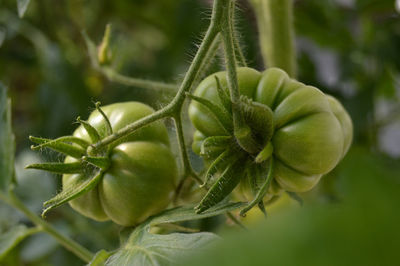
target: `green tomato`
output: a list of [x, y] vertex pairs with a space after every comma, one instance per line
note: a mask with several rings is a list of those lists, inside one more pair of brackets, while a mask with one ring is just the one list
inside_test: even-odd
[[[166, 128], [161, 122], [155, 122], [138, 130], [113, 144], [110, 148], [109, 156], [111, 165], [95, 188], [69, 202], [72, 208], [84, 215], [98, 221], [111, 220], [118, 224], [125, 226], [130, 226], [140, 223], [148, 217], [164, 209], [169, 203], [175, 188], [177, 169], [174, 157], [169, 148], [169, 141]], [[127, 102], [112, 104], [101, 108], [109, 120], [114, 132], [135, 121], [152, 113], [153, 109], [146, 105], [138, 102]], [[96, 110], [90, 116], [87, 122], [99, 132], [102, 139], [107, 135], [107, 127], [103, 116]], [[87, 178], [86, 174], [63, 174], [63, 188], [74, 186], [78, 180]], [[74, 135], [91, 143], [90, 137], [81, 125], [75, 130]], [[64, 162], [73, 162], [77, 159], [67, 156]]]
[[[317, 184], [323, 174], [327, 173], [335, 167], [348, 150], [352, 139], [352, 125], [350, 117], [339, 102], [331, 96], [327, 96], [315, 87], [305, 85], [291, 78], [282, 70], [275, 68], [270, 68], [262, 73], [250, 68], [237, 68], [237, 74], [240, 93], [255, 101], [268, 106], [273, 112], [274, 131], [271, 141], [273, 148], [273, 156], [275, 160], [274, 179], [282, 189], [293, 192], [304, 192], [309, 190]], [[200, 146], [201, 136], [207, 137], [227, 134], [212, 112], [200, 103], [192, 101], [189, 107], [189, 117], [197, 130], [196, 147]], [[223, 88], [227, 90], [227, 72], [219, 72], [208, 77], [200, 83], [194, 94], [199, 97], [204, 98], [223, 108], [218, 94], [215, 76], [217, 76]]]

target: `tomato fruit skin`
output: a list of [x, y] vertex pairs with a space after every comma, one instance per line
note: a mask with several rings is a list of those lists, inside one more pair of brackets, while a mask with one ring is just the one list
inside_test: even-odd
[[[271, 141], [273, 148], [273, 156], [275, 160], [274, 179], [283, 190], [294, 192], [306, 192], [315, 186], [323, 175], [332, 170], [343, 157], [349, 148], [352, 138], [352, 125], [350, 117], [339, 102], [331, 96], [326, 95], [316, 88], [302, 83], [290, 78], [284, 71], [276, 68], [270, 68], [261, 73], [249, 68], [237, 68], [237, 74], [240, 93], [255, 101], [268, 106], [273, 112], [274, 131]], [[202, 140], [198, 137], [204, 134], [204, 138], [211, 136], [227, 135], [212, 113], [198, 102], [192, 101], [189, 107], [189, 116], [193, 124], [198, 131], [194, 146], [199, 147]], [[226, 72], [219, 72], [208, 77], [200, 83], [194, 94], [204, 98], [222, 107], [218, 94], [216, 81], [214, 76], [218, 77], [223, 88], [227, 91], [227, 81]], [[193, 151], [198, 152], [198, 148]]]
[[[228, 135], [211, 112], [198, 102], [192, 101], [188, 108], [189, 116], [196, 129], [206, 136], [211, 136]], [[222, 87], [227, 87], [226, 72], [218, 72], [208, 77], [201, 82], [195, 90], [194, 95], [207, 99], [217, 104], [222, 107], [222, 105], [217, 92], [215, 76], [218, 78]], [[252, 98], [261, 75], [258, 71], [250, 68], [239, 68], [237, 73], [238, 75], [238, 81], [240, 94]]]
[[[109, 158], [111, 163], [109, 168], [96, 186], [91, 190], [79, 197], [69, 202], [70, 206], [83, 215], [98, 221], [111, 220], [118, 224], [125, 226], [130, 226], [140, 223], [148, 217], [164, 209], [169, 203], [174, 190], [177, 177], [177, 169], [175, 159], [169, 147], [169, 141], [167, 131], [163, 123], [158, 121], [140, 129], [118, 141], [110, 146]], [[126, 102], [108, 105], [101, 108], [109, 120], [114, 132], [135, 121], [152, 113], [153, 109], [147, 105], [137, 102]], [[99, 132], [101, 138], [107, 137], [107, 130], [106, 123], [102, 115], [96, 110], [90, 116], [87, 122]], [[88, 177], [84, 174], [63, 174], [63, 188], [75, 185], [76, 181]], [[90, 137], [81, 125], [75, 131], [73, 135], [91, 143]], [[77, 160], [67, 155], [65, 162], [72, 162]]]

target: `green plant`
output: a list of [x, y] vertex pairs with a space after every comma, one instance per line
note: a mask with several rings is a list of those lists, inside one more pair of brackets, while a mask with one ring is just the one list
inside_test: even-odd
[[[114, 252], [100, 251], [95, 255], [79, 244], [63, 235], [24, 206], [14, 194], [12, 160], [14, 153], [11, 128], [9, 104], [2, 111], [6, 126], [1, 128], [5, 137], [3, 149], [10, 159], [5, 160], [0, 198], [10, 205], [23, 212], [36, 226], [31, 228], [19, 228], [7, 238], [7, 251], [27, 236], [40, 231], [44, 231], [55, 237], [61, 244], [85, 261], [95, 265], [106, 261], [110, 264], [132, 263], [140, 260], [142, 264], [171, 263], [179, 251], [169, 247], [168, 243], [181, 243], [180, 250], [194, 249], [216, 238], [214, 234], [192, 231], [178, 223], [225, 214], [234, 222], [242, 226], [231, 211], [241, 208], [243, 213], [257, 203], [263, 211], [263, 197], [267, 191], [284, 189], [291, 191], [302, 191], [310, 188], [321, 175], [332, 169], [348, 148], [351, 139], [350, 135], [343, 136], [339, 123], [334, 116], [348, 118], [335, 99], [327, 98], [316, 89], [304, 86], [304, 91], [317, 94], [315, 104], [323, 106], [315, 112], [321, 112], [337, 135], [325, 135], [325, 141], [332, 150], [325, 153], [330, 158], [321, 165], [312, 162], [316, 155], [305, 162], [298, 158], [290, 158], [290, 162], [302, 171], [304, 166], [310, 168], [304, 180], [311, 175], [312, 183], [296, 185], [284, 183], [298, 173], [283, 174], [282, 179], [276, 176], [281, 166], [277, 160], [275, 172], [272, 160], [267, 160], [271, 154], [292, 156], [291, 145], [285, 144], [286, 138], [282, 132], [282, 141], [276, 124], [283, 126], [290, 122], [285, 115], [292, 115], [291, 110], [283, 110], [281, 120], [276, 120], [277, 111], [271, 99], [253, 97], [252, 92], [262, 76], [257, 71], [236, 66], [246, 66], [246, 62], [235, 34], [234, 21], [235, 0], [214, 0], [210, 25], [180, 85], [174, 85], [122, 76], [109, 66], [113, 54], [109, 50], [110, 30], [108, 26], [99, 50], [84, 32], [83, 36], [86, 42], [93, 67], [112, 81], [144, 88], [168, 90], [176, 95], [169, 103], [154, 112], [137, 103], [132, 108], [119, 104], [101, 107], [86, 121], [78, 120], [81, 125], [73, 135], [52, 140], [34, 137], [30, 139], [38, 144], [34, 149], [46, 147], [68, 155], [63, 163], [39, 164], [29, 166], [63, 174], [63, 191], [45, 204], [44, 214], [49, 210], [67, 202], [81, 213], [97, 220], [109, 219], [124, 226], [137, 225], [121, 233], [122, 247]], [[269, 29], [260, 33], [261, 46], [268, 46], [264, 59], [269, 67], [280, 67], [294, 78], [296, 72], [293, 46], [292, 13], [292, 1], [285, 0], [283, 6], [269, 0], [269, 4], [260, 6], [260, 11], [268, 11], [270, 21], [258, 16], [260, 27]], [[203, 184], [203, 176], [193, 170], [188, 153], [182, 119], [185, 101], [189, 96], [217, 113], [218, 121], [208, 116], [209, 126], [195, 133], [194, 150], [203, 154], [211, 165], [205, 178], [213, 176], [221, 165], [225, 170], [195, 211], [194, 206], [178, 199], [183, 194], [189, 194], [197, 188], [192, 185], [192, 181]], [[225, 55], [226, 72], [205, 80], [202, 84], [216, 84], [212, 100], [221, 101], [221, 107], [190, 93], [202, 79], [221, 44]], [[181, 174], [174, 192], [176, 201], [188, 205], [184, 207], [178, 207], [156, 214], [168, 205], [176, 173], [175, 164], [169, 150], [166, 131], [160, 120], [171, 118], [175, 127], [181, 162]], [[242, 178], [246, 171], [258, 172], [251, 176], [264, 178], [260, 187], [252, 186], [257, 195], [251, 203], [231, 203], [223, 200]], [[145, 192], [149, 199], [143, 200], [147, 196], [136, 194], [125, 197], [126, 189], [130, 192], [138, 189], [140, 182], [124, 183], [127, 176], [136, 178], [135, 163], [143, 163], [143, 171], [136, 176], [148, 175], [155, 180], [146, 184]], [[270, 68], [268, 71], [286, 81], [303, 89], [303, 85], [291, 79], [278, 69]], [[162, 226], [179, 231], [188, 231], [193, 233], [163, 235], [155, 234], [151, 229], [162, 231]], [[231, 150], [223, 151], [229, 143], [238, 151], [231, 162], [218, 155], [231, 155]], [[121, 123], [113, 118], [113, 111], [119, 113], [122, 108], [124, 118]], [[275, 42], [280, 36], [284, 36], [285, 50], [281, 49]], [[250, 167], [248, 157], [260, 163], [260, 167]], [[296, 101], [284, 109], [300, 107], [300, 102]], [[309, 150], [298, 142], [301, 152], [295, 151], [296, 155]], [[160, 168], [154, 170], [151, 160], [157, 160]], [[329, 100], [333, 106], [332, 110], [325, 106]], [[256, 8], [261, 1], [251, 1]], [[202, 123], [193, 122], [196, 127], [202, 127]], [[309, 130], [305, 130], [303, 135], [309, 136]], [[229, 165], [219, 164], [220, 159]], [[343, 128], [350, 128], [346, 121]], [[7, 101], [3, 92], [2, 101]], [[109, 184], [115, 180], [115, 187]], [[266, 89], [262, 93], [271, 91]], [[240, 95], [247, 95], [248, 99]]]

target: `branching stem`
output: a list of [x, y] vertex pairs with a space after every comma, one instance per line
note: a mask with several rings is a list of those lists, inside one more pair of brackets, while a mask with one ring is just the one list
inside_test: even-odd
[[137, 87], [145, 89], [156, 90], [168, 93], [175, 93], [178, 89], [178, 85], [154, 81], [126, 76], [118, 73], [113, 69], [109, 67], [103, 66], [98, 66], [96, 69], [100, 72], [105, 75], [108, 80], [114, 82], [124, 85]]
[[185, 144], [182, 130], [179, 126], [181, 122], [180, 117], [183, 104], [186, 97], [186, 93], [190, 90], [207, 56], [208, 52], [213, 45], [215, 39], [219, 31], [218, 27], [221, 23], [221, 19], [224, 11], [224, 4], [226, 4], [226, 0], [215, 0], [214, 2], [213, 11], [209, 27], [197, 52], [186, 74], [174, 99], [166, 106], [150, 115], [138, 120], [96, 143], [92, 146], [96, 150], [114, 142], [115, 141], [132, 133], [136, 130], [158, 120], [169, 117], [173, 117], [177, 127], [177, 135], [183, 162], [184, 172], [185, 174], [189, 174], [195, 178], [199, 178], [194, 173], [190, 165]]

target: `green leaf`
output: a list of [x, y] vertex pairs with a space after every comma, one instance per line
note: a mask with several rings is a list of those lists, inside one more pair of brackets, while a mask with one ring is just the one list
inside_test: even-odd
[[11, 183], [15, 183], [14, 174], [14, 167], [15, 145], [15, 138], [12, 131], [11, 122], [11, 100], [7, 96], [7, 90], [5, 86], [0, 82], [0, 191], [7, 191]]
[[218, 239], [216, 235], [212, 233], [205, 232], [186, 234], [188, 233], [173, 233], [165, 235], [151, 234], [149, 230], [151, 226], [155, 226], [199, 219], [215, 216], [243, 207], [246, 203], [221, 203], [200, 214], [196, 214], [193, 206], [178, 207], [170, 209], [150, 218], [139, 226], [134, 229], [128, 238], [125, 230], [123, 243], [126, 243], [113, 255], [106, 261], [105, 265], [176, 265], [180, 257], [186, 256], [192, 252], [204, 251], [210, 243]]
[[24, 239], [29, 236], [40, 231], [36, 228], [28, 228], [24, 225], [17, 225], [13, 227], [8, 231], [0, 236], [0, 260], [4, 258], [7, 254], [10, 251], [16, 246]]
[[215, 234], [206, 232], [189, 234], [181, 233], [173, 233], [165, 235], [152, 234], [145, 228], [140, 227], [134, 231], [126, 244], [117, 252], [108, 259], [105, 265], [176, 265], [180, 258], [191, 253], [196, 253], [200, 251], [204, 251], [210, 243], [218, 239], [218, 238]]
[[30, 0], [17, 0], [17, 2], [18, 14], [20, 18], [23, 18], [24, 15], [30, 2]]
[[101, 250], [97, 252], [93, 258], [89, 263], [88, 266], [101, 266], [105, 265], [105, 261], [113, 254], [104, 250]]

